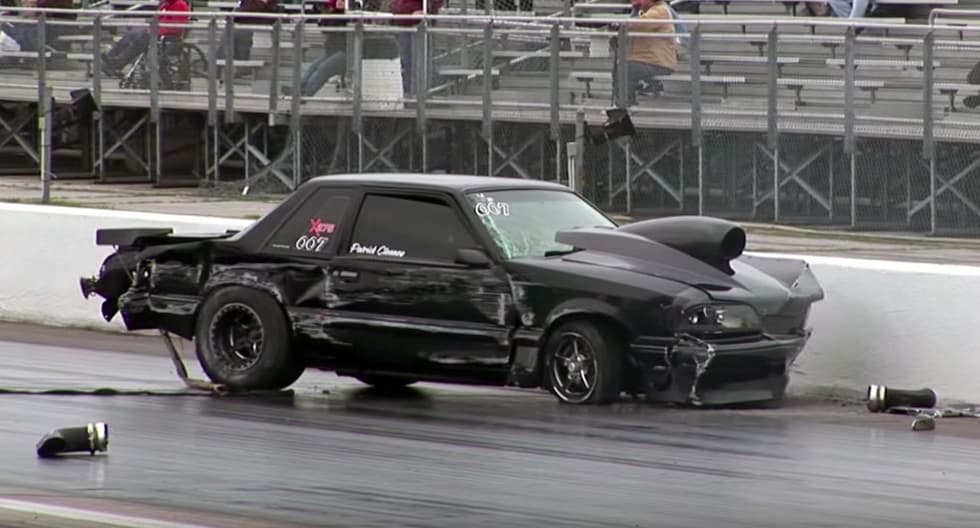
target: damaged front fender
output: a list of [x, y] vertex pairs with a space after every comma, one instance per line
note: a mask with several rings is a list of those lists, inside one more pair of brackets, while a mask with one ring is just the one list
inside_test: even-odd
[[800, 336], [766, 337], [762, 339], [742, 340], [737, 339], [708, 341], [684, 333], [669, 339], [642, 339], [632, 343], [632, 352], [645, 381], [645, 394], [649, 400], [696, 405], [721, 405], [775, 400], [783, 397], [789, 382], [789, 367], [804, 348], [809, 338], [809, 333]]

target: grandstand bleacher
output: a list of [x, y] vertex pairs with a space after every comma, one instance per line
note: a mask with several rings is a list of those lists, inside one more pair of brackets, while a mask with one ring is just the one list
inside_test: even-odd
[[[334, 79], [311, 98], [292, 98], [294, 82], [321, 53], [324, 28], [308, 19], [298, 46], [296, 18], [283, 18], [279, 27], [256, 26], [251, 58], [234, 62], [228, 76], [211, 77], [226, 61], [207, 64], [214, 48], [226, 38], [224, 18], [236, 3], [208, 0], [193, 3], [194, 24], [183, 40], [205, 60], [190, 59], [189, 84], [174, 91], [124, 87], [94, 70], [95, 49], [104, 50], [128, 28], [142, 23], [134, 15], [156, 5], [144, 0], [78, 0], [75, 5], [100, 11], [80, 11], [75, 29], [55, 40], [42, 52], [7, 53], [0, 87], [1, 166], [12, 172], [41, 163], [36, 121], [40, 83], [65, 108], [78, 88], [92, 89], [100, 108], [92, 121], [59, 139], [54, 172], [59, 177], [94, 177], [108, 182], [135, 179], [169, 185], [273, 182], [287, 188], [315, 174], [354, 170], [438, 170], [566, 180], [570, 169], [562, 157], [568, 143], [580, 142], [582, 123], [597, 124], [615, 101], [613, 77], [617, 32], [596, 21], [623, 19], [629, 3], [536, 0], [534, 18], [507, 18], [521, 13], [493, 11], [493, 25], [469, 0], [450, 2], [427, 32], [429, 89], [419, 98], [392, 100], [382, 89], [398, 66], [396, 55], [351, 61], [347, 75]], [[686, 33], [677, 72], [663, 79], [665, 94], [643, 98], [628, 110], [639, 133], [630, 142], [591, 148], [583, 170], [591, 198], [615, 210], [708, 213], [734, 217], [940, 231], [980, 229], [980, 187], [963, 190], [945, 184], [971, 165], [973, 158], [957, 151], [962, 167], [938, 167], [931, 161], [946, 149], [980, 143], [980, 116], [963, 101], [980, 93], [980, 86], [966, 83], [966, 75], [980, 58], [979, 26], [967, 16], [979, 0], [877, 0], [881, 15], [853, 21], [805, 15], [802, 2], [775, 0], [674, 0], [684, 22], [697, 31], [697, 47]], [[928, 164], [924, 199], [921, 170], [862, 187], [855, 157], [880, 140], [892, 141], [902, 155], [921, 152], [912, 165]], [[362, 26], [364, 36], [390, 38], [397, 29], [373, 20]], [[291, 2], [283, 5], [286, 14], [302, 15], [310, 3]], [[773, 174], [782, 190], [773, 197]]]

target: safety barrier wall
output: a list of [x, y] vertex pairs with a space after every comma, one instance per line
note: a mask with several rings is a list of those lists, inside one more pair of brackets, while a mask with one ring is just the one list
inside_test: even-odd
[[[872, 383], [911, 388], [927, 386], [937, 390], [944, 399], [980, 401], [980, 388], [975, 381], [980, 365], [975, 339], [976, 303], [980, 296], [980, 267], [911, 263], [816, 256], [768, 255], [807, 259], [824, 288], [827, 298], [816, 305], [812, 315], [813, 339], [794, 368], [792, 387], [832, 387], [859, 390]], [[5, 251], [0, 276], [0, 319], [111, 330], [123, 330], [118, 320], [108, 325], [100, 318], [98, 299], [82, 299], [77, 277], [95, 274], [112, 248], [94, 246], [95, 229], [107, 227], [173, 227], [176, 232], [218, 232], [247, 226], [252, 221], [222, 218], [183, 216], [0, 203], [0, 239]]]

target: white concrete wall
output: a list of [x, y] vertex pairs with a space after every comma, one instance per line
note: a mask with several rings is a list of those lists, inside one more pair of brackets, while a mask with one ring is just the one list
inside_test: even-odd
[[[975, 336], [980, 320], [976, 315], [980, 293], [980, 267], [941, 265], [797, 255], [772, 255], [807, 259], [825, 290], [826, 298], [815, 306], [812, 317], [814, 337], [794, 368], [792, 387], [836, 387], [860, 390], [873, 383], [905, 388], [931, 387], [944, 398], [980, 402], [980, 351]], [[0, 243], [3, 249], [0, 267], [0, 319], [103, 329], [124, 329], [118, 319], [109, 325], [100, 318], [100, 300], [81, 298], [77, 277], [93, 275], [112, 248], [95, 246], [95, 229], [102, 227], [173, 227], [176, 232], [216, 232], [248, 226], [251, 222], [244, 220], [0, 203]]]
[[240, 229], [250, 224], [249, 220], [126, 212], [110, 210], [0, 203], [0, 292], [0, 319], [40, 323], [57, 326], [72, 326], [101, 329], [124, 329], [118, 317], [109, 325], [100, 316], [101, 301], [93, 297], [87, 300], [82, 297], [78, 277], [96, 275], [103, 260], [113, 251], [112, 247], [95, 246], [95, 231], [99, 228], [140, 227], [173, 227], [176, 233], [203, 232], [222, 232], [228, 229]]
[[815, 305], [811, 319], [814, 335], [795, 368], [794, 385], [836, 386], [862, 390], [869, 384], [881, 384], [902, 388], [933, 388], [942, 399], [980, 402], [980, 341], [976, 338], [980, 324], [977, 309], [980, 298], [980, 267], [812, 256], [769, 254], [773, 256], [802, 258], [807, 261], [825, 290], [826, 298]]

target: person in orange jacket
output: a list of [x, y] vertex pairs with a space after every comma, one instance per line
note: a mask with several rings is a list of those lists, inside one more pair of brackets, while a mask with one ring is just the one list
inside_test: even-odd
[[[149, 28], [132, 30], [127, 33], [108, 50], [102, 57], [103, 72], [109, 75], [115, 75], [148, 49], [150, 42]], [[158, 34], [165, 42], [181, 40], [185, 31], [185, 27], [178, 27], [190, 21], [190, 9], [186, 0], [160, 0], [158, 11], [165, 14], [159, 16]]]

